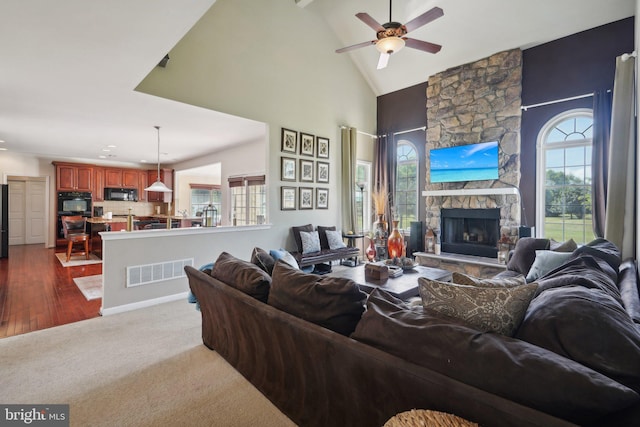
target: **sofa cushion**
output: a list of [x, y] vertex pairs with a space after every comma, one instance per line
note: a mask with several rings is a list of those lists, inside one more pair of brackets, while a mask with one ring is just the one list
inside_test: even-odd
[[352, 333], [364, 310], [364, 305], [367, 295], [361, 291], [356, 283], [349, 279], [340, 278], [303, 273], [282, 261], [277, 261], [273, 271], [273, 280], [268, 300], [268, 304], [288, 313], [344, 335]]
[[581, 287], [579, 278], [575, 285], [570, 285], [549, 289], [543, 292], [532, 301], [516, 337], [576, 361], [617, 381], [635, 390], [640, 393], [640, 331], [619, 302], [602, 289]]
[[325, 235], [326, 233], [326, 237], [328, 244], [329, 250], [335, 250], [346, 247], [344, 242], [340, 231], [332, 230], [326, 230]]
[[264, 271], [253, 263], [247, 261], [241, 260], [226, 252], [222, 252], [217, 259], [211, 272], [211, 276], [263, 302], [267, 302], [271, 281], [271, 277]]
[[330, 249], [328, 242], [327, 236], [326, 235], [326, 231], [336, 231], [336, 227], [334, 226], [317, 226], [317, 230], [319, 234], [320, 242], [322, 251], [323, 250]]
[[456, 284], [483, 287], [512, 287], [526, 284], [525, 278], [522, 274], [506, 275], [504, 277], [484, 278], [478, 278], [459, 272], [452, 272], [452, 282]]
[[264, 250], [258, 247], [255, 247], [252, 252], [250, 261], [259, 267], [264, 271], [271, 275], [275, 262], [275, 260], [271, 254]]
[[563, 264], [574, 255], [570, 252], [557, 252], [550, 250], [536, 250], [535, 253], [536, 254], [535, 259], [526, 277], [526, 282], [531, 282], [545, 275]]
[[529, 270], [535, 259], [536, 254], [535, 253], [536, 250], [545, 250], [549, 248], [549, 240], [547, 239], [525, 237], [518, 240], [513, 255], [507, 264], [507, 269], [515, 271], [526, 276], [528, 274]]
[[317, 231], [306, 232], [301, 230], [300, 235], [302, 246], [302, 253], [305, 254], [318, 252], [321, 250], [319, 236]]
[[314, 230], [314, 228], [312, 224], [306, 224], [308, 225], [296, 226], [292, 227], [292, 230], [294, 238], [296, 245], [297, 252], [302, 253], [303, 251], [302, 243], [300, 233], [301, 231], [310, 232]]
[[537, 287], [535, 283], [512, 287], [480, 287], [454, 284], [446, 282], [442, 282], [422, 277], [418, 279], [420, 295], [425, 309], [433, 310], [442, 314], [463, 320], [482, 332], [492, 331], [509, 336], [513, 336], [520, 324]]
[[636, 265], [634, 259], [627, 259], [620, 266], [618, 286], [624, 308], [635, 323], [640, 323], [640, 292], [638, 288], [638, 274]]
[[300, 269], [298, 262], [294, 256], [286, 250], [282, 249], [277, 250], [273, 249], [275, 250], [270, 250], [270, 254], [274, 259], [274, 266], [276, 261], [281, 260], [287, 263], [296, 269]]
[[481, 333], [459, 320], [449, 318], [419, 307], [412, 309], [402, 301], [381, 290], [374, 290], [368, 298], [366, 311], [351, 337], [416, 364], [433, 370], [460, 381], [517, 402], [581, 424], [592, 424], [597, 417], [625, 408], [640, 401], [640, 397], [630, 389], [580, 364], [547, 350], [520, 340], [493, 333]]

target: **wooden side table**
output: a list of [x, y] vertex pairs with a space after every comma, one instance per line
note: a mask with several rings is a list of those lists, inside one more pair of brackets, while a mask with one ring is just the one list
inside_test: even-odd
[[[364, 234], [344, 234], [343, 232], [342, 237], [347, 240], [347, 247], [357, 247], [356, 242], [357, 239], [364, 239]], [[358, 256], [354, 256], [356, 257], [349, 258], [345, 260], [342, 260], [341, 264], [349, 266], [354, 267], [359, 264]], [[364, 253], [364, 248], [363, 251]]]

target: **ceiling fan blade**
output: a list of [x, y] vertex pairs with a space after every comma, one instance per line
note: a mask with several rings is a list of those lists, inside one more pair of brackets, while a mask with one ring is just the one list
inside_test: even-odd
[[414, 30], [440, 17], [444, 14], [442, 9], [438, 7], [435, 7], [430, 10], [417, 17], [405, 24], [406, 31], [409, 32]]
[[357, 49], [363, 47], [369, 46], [374, 44], [377, 42], [373, 41], [366, 41], [364, 42], [349, 46], [338, 49], [334, 52], [339, 53], [341, 53]]
[[390, 54], [386, 53], [381, 53], [379, 59], [377, 66], [378, 71], [379, 70], [385, 68], [388, 64]]
[[354, 15], [370, 27], [375, 31], [377, 32], [382, 31], [384, 31], [384, 27], [373, 18], [369, 15], [366, 13], [362, 12]]
[[405, 41], [405, 45], [408, 47], [424, 51], [430, 53], [436, 53], [440, 51], [442, 47], [441, 45], [431, 43], [415, 39], [409, 38], [403, 38]]

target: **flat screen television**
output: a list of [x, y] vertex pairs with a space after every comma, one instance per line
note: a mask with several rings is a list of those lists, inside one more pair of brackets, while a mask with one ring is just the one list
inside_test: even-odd
[[499, 179], [498, 154], [498, 141], [492, 141], [430, 150], [430, 183], [437, 183], [486, 180]]

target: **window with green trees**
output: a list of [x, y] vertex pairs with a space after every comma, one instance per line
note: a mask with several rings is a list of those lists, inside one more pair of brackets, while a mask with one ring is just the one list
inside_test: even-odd
[[553, 118], [543, 127], [538, 140], [538, 183], [537, 222], [538, 234], [559, 241], [563, 241], [572, 238], [578, 243], [586, 243], [594, 238], [592, 223], [592, 178], [591, 167], [593, 122], [591, 110], [582, 109], [565, 112]]
[[396, 177], [394, 201], [395, 213], [395, 219], [399, 220], [399, 229], [410, 229], [410, 222], [418, 220], [418, 166], [419, 164], [416, 149], [413, 144], [405, 140], [400, 140], [397, 145], [396, 162]]

